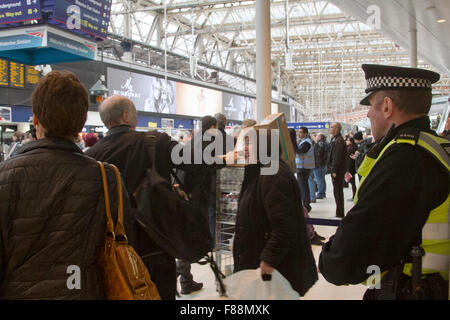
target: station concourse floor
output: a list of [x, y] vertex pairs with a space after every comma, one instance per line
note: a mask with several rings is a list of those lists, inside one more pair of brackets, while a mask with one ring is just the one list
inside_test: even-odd
[[[319, 279], [301, 300], [361, 300], [367, 288], [362, 285], [336, 286], [326, 281], [323, 276], [319, 273]], [[216, 285], [214, 275], [209, 265], [203, 266], [196, 263], [191, 265], [191, 272], [196, 282], [203, 282], [203, 289], [188, 295], [181, 295], [176, 300], [207, 300], [220, 297], [216, 291]], [[326, 176], [327, 187], [325, 199], [316, 200], [316, 203], [311, 203], [312, 209], [310, 213], [310, 218], [334, 218], [335, 214], [335, 205], [330, 174]], [[328, 226], [318, 226], [314, 226], [316, 232], [320, 235], [327, 238], [325, 242], [335, 233], [336, 227]], [[351, 209], [354, 203], [346, 200], [352, 197], [351, 185], [349, 188], [344, 188], [344, 194], [345, 212]], [[313, 245], [312, 247], [317, 265], [322, 246]], [[179, 281], [177, 282], [178, 292], [181, 292]]]

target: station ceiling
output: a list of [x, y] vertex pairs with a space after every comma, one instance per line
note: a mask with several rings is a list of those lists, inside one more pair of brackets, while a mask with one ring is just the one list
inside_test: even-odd
[[[443, 76], [434, 89], [435, 94], [446, 95], [450, 93], [449, 33], [450, 27], [450, 1], [444, 0], [271, 0], [272, 80], [275, 95], [280, 93], [294, 97], [307, 120], [332, 120], [349, 113], [365, 113], [365, 108], [359, 105], [360, 98], [364, 95], [365, 82], [361, 67], [362, 63], [376, 63], [405, 66], [409, 66], [409, 31], [411, 26], [416, 26], [418, 43], [418, 66], [439, 72]], [[132, 38], [136, 63], [185, 76], [191, 76], [204, 81], [211, 81], [237, 90], [255, 94], [256, 27], [255, 22], [255, 1], [210, 0], [206, 1], [182, 0], [113, 0], [109, 39], [103, 47], [105, 55], [123, 60], [123, 49], [119, 43]], [[192, 69], [193, 61], [197, 62], [197, 67]]]

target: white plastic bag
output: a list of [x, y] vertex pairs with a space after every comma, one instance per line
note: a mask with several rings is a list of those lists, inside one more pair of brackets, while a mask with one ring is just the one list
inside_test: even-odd
[[269, 281], [263, 281], [261, 275], [260, 269], [243, 270], [227, 277], [224, 281], [226, 288], [226, 293], [229, 299], [236, 300], [296, 300], [301, 299], [299, 295], [291, 286], [287, 279], [282, 276], [277, 270], [274, 270], [272, 274], [272, 279]]

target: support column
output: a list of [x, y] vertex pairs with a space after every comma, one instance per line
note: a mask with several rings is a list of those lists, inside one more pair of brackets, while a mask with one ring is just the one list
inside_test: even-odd
[[260, 122], [271, 113], [271, 39], [270, 35], [271, 31], [270, 20], [270, 0], [258, 0], [256, 3], [256, 75], [257, 117], [256, 121]]
[[417, 30], [416, 23], [415, 19], [411, 18], [410, 23], [409, 33], [410, 35], [410, 67], [417, 68]]

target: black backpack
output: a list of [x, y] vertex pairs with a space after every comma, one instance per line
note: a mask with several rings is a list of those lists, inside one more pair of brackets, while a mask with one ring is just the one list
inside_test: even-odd
[[154, 242], [164, 251], [175, 258], [187, 261], [191, 263], [197, 262], [211, 251], [211, 243], [212, 243], [208, 220], [197, 207], [193, 206], [191, 202], [183, 199], [177, 192], [173, 190], [170, 182], [160, 176], [153, 165], [153, 168], [147, 170], [147, 175], [135, 192], [134, 196], [138, 209], [139, 209], [135, 215], [135, 220]]

